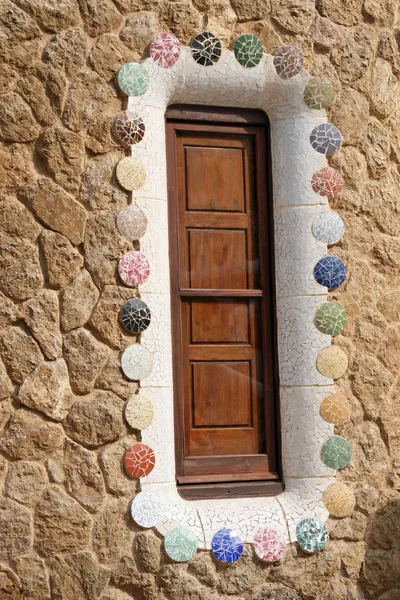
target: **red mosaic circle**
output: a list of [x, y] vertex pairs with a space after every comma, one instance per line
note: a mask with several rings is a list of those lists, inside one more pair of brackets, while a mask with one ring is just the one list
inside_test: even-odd
[[270, 563], [278, 561], [284, 556], [286, 549], [286, 542], [280, 533], [274, 529], [270, 528], [259, 528], [254, 535], [253, 544], [256, 555], [263, 561]]
[[339, 172], [330, 167], [324, 167], [314, 173], [311, 182], [313, 191], [328, 199], [332, 199], [338, 196], [342, 191], [344, 183], [343, 179]]
[[165, 32], [156, 36], [150, 46], [150, 56], [160, 67], [169, 68], [173, 66], [179, 58], [180, 52], [180, 44], [178, 40], [174, 35]]
[[131, 287], [137, 287], [142, 284], [148, 279], [150, 272], [150, 268], [148, 260], [143, 254], [138, 251], [130, 251], [123, 256], [119, 261], [118, 270], [119, 275], [124, 284]]
[[117, 115], [114, 125], [115, 132], [122, 145], [128, 148], [133, 145], [138, 143], [143, 139], [145, 131], [145, 126], [142, 118], [138, 115], [130, 111], [123, 111]]
[[125, 455], [124, 464], [126, 472], [129, 476], [136, 478], [148, 476], [152, 471], [155, 465], [155, 456], [153, 450], [148, 445], [141, 443], [137, 443], [128, 449]]

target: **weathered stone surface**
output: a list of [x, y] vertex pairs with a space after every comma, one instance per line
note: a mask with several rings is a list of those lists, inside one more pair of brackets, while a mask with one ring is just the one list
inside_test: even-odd
[[86, 147], [95, 154], [103, 154], [109, 152], [117, 147], [117, 144], [114, 140], [111, 134], [112, 126], [114, 118], [110, 116], [101, 116], [101, 115], [94, 118], [88, 125], [86, 134]]
[[67, 439], [64, 445], [64, 466], [65, 480], [64, 484], [67, 491], [72, 496], [87, 510], [94, 513], [100, 510], [105, 497], [104, 483], [103, 478], [94, 453], [87, 450]]
[[331, 53], [331, 57], [341, 81], [346, 84], [352, 84], [363, 76], [367, 70], [372, 59], [377, 42], [375, 36], [368, 30], [362, 29], [358, 29], [342, 38], [333, 46]]
[[46, 461], [46, 465], [49, 477], [49, 480], [53, 483], [63, 484], [65, 480], [64, 463], [64, 453], [63, 448], [59, 448], [49, 456]]
[[335, 98], [335, 102], [331, 109], [330, 114], [331, 120], [341, 132], [343, 137], [343, 143], [350, 145], [357, 145], [363, 140], [367, 133], [368, 123], [365, 118], [365, 114], [368, 114], [369, 108], [369, 104], [366, 98], [361, 94], [351, 88], [346, 88], [339, 93]]
[[4, 600], [23, 600], [21, 586], [19, 581], [13, 571], [6, 566], [0, 565], [0, 597], [4, 598]]
[[366, 213], [381, 231], [392, 236], [397, 236], [400, 229], [400, 197], [397, 191], [397, 187], [395, 182], [391, 177], [387, 177], [378, 182], [371, 182], [366, 188], [363, 196], [362, 211]]
[[389, 30], [385, 30], [380, 32], [377, 51], [377, 55], [381, 58], [390, 62], [392, 67], [393, 73], [398, 77], [400, 73], [400, 50], [395, 36]]
[[27, 105], [17, 93], [10, 93], [0, 98], [0, 139], [9, 142], [26, 142], [34, 140], [38, 137], [40, 130], [39, 126], [33, 117], [28, 104]]
[[72, 76], [85, 64], [87, 56], [87, 46], [86, 37], [83, 31], [79, 28], [75, 28], [60, 33], [52, 38], [46, 45], [43, 52], [42, 59], [51, 66], [57, 69], [63, 69], [68, 76]]
[[396, 322], [400, 321], [400, 289], [395, 289], [380, 297], [377, 306], [378, 309], [384, 316], [388, 321]]
[[39, 40], [41, 36], [40, 29], [32, 18], [9, 0], [2, 0], [0, 7], [0, 22], [2, 33], [0, 44], [0, 53], [5, 63], [10, 63], [19, 69], [28, 66], [36, 57], [38, 53]]
[[49, 290], [42, 290], [36, 297], [29, 300], [23, 305], [22, 310], [23, 317], [26, 324], [29, 328], [46, 358], [50, 360], [54, 360], [62, 355], [62, 337], [59, 330], [59, 309], [58, 296], [56, 292]]
[[31, 213], [17, 200], [10, 196], [6, 196], [8, 197], [0, 200], [0, 237], [6, 236], [15, 237], [19, 237], [31, 242], [35, 242], [41, 230], [40, 226], [34, 219]]
[[358, 149], [351, 147], [343, 147], [339, 153], [335, 154], [331, 161], [331, 165], [338, 170], [339, 170], [345, 180], [346, 184], [352, 191], [352, 196], [354, 196], [354, 190], [359, 190], [364, 187], [367, 179], [367, 167], [365, 158]]
[[28, 509], [9, 499], [5, 498], [0, 498], [0, 560], [14, 559], [28, 550], [32, 543], [32, 522], [31, 515]]
[[37, 557], [30, 555], [19, 556], [16, 562], [16, 570], [21, 582], [21, 585], [24, 596], [30, 600], [50, 600], [50, 591], [47, 572], [46, 573], [45, 564], [43, 560]]
[[343, 29], [331, 21], [317, 14], [315, 19], [309, 31], [309, 35], [317, 45], [327, 49], [330, 49], [335, 42], [343, 35]]
[[123, 20], [122, 16], [117, 11], [112, 1], [110, 0], [93, 0], [89, 3], [85, 0], [78, 0], [78, 4], [80, 9], [86, 32], [92, 37], [94, 37], [114, 29], [120, 26]]
[[30, 184], [35, 177], [35, 173], [32, 162], [33, 153], [32, 146], [28, 144], [13, 143], [6, 146], [0, 146], [0, 187], [6, 190], [10, 190], [10, 195], [19, 189]]
[[317, 6], [318, 10], [323, 16], [327, 17], [334, 22], [347, 27], [353, 26], [362, 21], [362, 14], [363, 0], [317, 0]]
[[63, 114], [63, 121], [68, 128], [76, 132], [78, 132], [89, 123], [91, 119], [100, 114], [106, 105], [115, 97], [115, 93], [98, 74], [87, 69], [80, 72], [72, 81]]
[[0, 279], [0, 287], [1, 291], [12, 299], [18, 301], [26, 300], [37, 294], [43, 286], [43, 276], [40, 265], [37, 248], [26, 240], [20, 239], [13, 240], [9, 239], [0, 245], [0, 271], [2, 275]]
[[365, 0], [363, 7], [366, 14], [371, 17], [378, 24], [383, 27], [389, 27], [395, 24], [397, 13], [397, 4], [396, 0]]
[[49, 231], [43, 231], [40, 237], [40, 244], [42, 249], [47, 278], [50, 287], [57, 289], [67, 286], [79, 273], [83, 265], [84, 260], [80, 253], [71, 244], [65, 236]]
[[[120, 32], [120, 38], [128, 48], [142, 54], [144, 49], [152, 40], [159, 31], [160, 27], [158, 18], [156, 14], [149, 12], [136, 12], [127, 18]], [[142, 56], [138, 56], [139, 60]]]
[[63, 444], [63, 431], [60, 425], [48, 422], [38, 415], [27, 410], [21, 409], [14, 413], [0, 441], [0, 447], [11, 459], [26, 460], [35, 460], [40, 459], [53, 452]]
[[18, 320], [22, 318], [21, 312], [17, 306], [8, 298], [0, 291], [0, 332], [11, 324]]
[[359, 89], [367, 96], [370, 101], [372, 109], [377, 116], [383, 119], [390, 117], [397, 108], [400, 100], [400, 83], [392, 70], [392, 66], [388, 61], [377, 58], [371, 68], [363, 79], [358, 84]]
[[58, 184], [66, 189], [67, 191], [74, 192], [79, 189], [80, 181], [80, 176], [83, 170], [84, 150], [84, 139], [76, 134], [66, 129], [57, 126], [44, 129], [37, 142], [37, 148], [38, 154], [47, 172], [53, 179]]
[[62, 3], [58, 0], [17, 0], [17, 4], [25, 11], [31, 15], [43, 29], [50, 31], [58, 31], [66, 28], [75, 25], [79, 19], [79, 13], [76, 4], [73, 0], [62, 0]]
[[0, 401], [10, 396], [13, 391], [14, 387], [8, 375], [2, 360], [0, 360]]
[[390, 166], [390, 158], [391, 146], [389, 134], [384, 126], [376, 119], [371, 119], [368, 125], [368, 129], [362, 145], [363, 151], [366, 157], [367, 163], [371, 176], [378, 179], [384, 177], [388, 171]]
[[52, 572], [52, 579], [53, 596], [54, 600], [74, 600], [78, 598], [81, 600], [98, 600], [101, 593], [108, 583], [110, 575], [108, 571], [100, 566], [90, 552], [81, 552], [73, 555], [61, 556], [54, 557], [50, 561]]
[[21, 403], [28, 407], [43, 413], [44, 414], [54, 420], [60, 421], [64, 419], [75, 400], [70, 388], [67, 366], [63, 358], [50, 362], [42, 362], [36, 368], [25, 380], [20, 389], [18, 397]]
[[95, 339], [87, 330], [80, 328], [71, 332], [64, 336], [64, 354], [68, 367], [71, 386], [74, 392], [81, 394], [90, 392], [93, 388], [97, 377], [101, 371], [108, 357], [108, 348]]
[[5, 481], [5, 494], [10, 498], [22, 504], [30, 506], [34, 505], [44, 490], [48, 480], [46, 471], [43, 466], [37, 463], [24, 461], [19, 461], [10, 464]]
[[393, 382], [393, 376], [385, 369], [377, 358], [371, 355], [358, 353], [355, 357], [353, 366], [354, 374], [354, 379], [352, 387], [353, 392], [362, 404], [368, 416], [373, 419], [378, 417], [380, 413], [385, 395], [388, 391]]
[[376, 353], [380, 343], [384, 337], [387, 326], [385, 319], [377, 312], [370, 309], [364, 309], [359, 312], [354, 321], [354, 331], [353, 338], [354, 342], [361, 352], [366, 351], [373, 354]]
[[384, 486], [390, 468], [390, 464], [387, 447], [382, 439], [379, 428], [376, 423], [369, 421], [364, 421], [355, 427], [354, 431], [350, 431], [351, 425], [343, 426], [343, 434], [347, 439], [348, 435], [353, 448], [353, 457], [351, 465], [343, 474], [344, 478], [350, 481], [358, 481], [359, 477], [358, 473], [363, 472], [363, 482], [375, 486]]
[[253, 590], [251, 594], [251, 600], [302, 600], [300, 596], [292, 589], [282, 586], [269, 583], [260, 586]]
[[259, 20], [264, 18], [270, 13], [271, 9], [271, 0], [255, 0], [254, 2], [250, 3], [245, 0], [232, 0], [231, 4], [236, 13], [239, 22], [244, 21]]
[[135, 550], [139, 567], [144, 571], [154, 573], [156, 573], [160, 567], [161, 553], [161, 541], [152, 532], [140, 532], [136, 535], [135, 542]]
[[95, 71], [102, 77], [109, 81], [114, 78], [120, 67], [127, 62], [132, 62], [137, 58], [136, 53], [131, 51], [124, 45], [116, 34], [107, 33], [99, 37], [91, 51], [89, 60]]
[[340, 555], [342, 566], [346, 576], [356, 580], [359, 575], [365, 555], [366, 545], [364, 541], [355, 542], [351, 542], [348, 540], [337, 540], [336, 543], [339, 555]]
[[101, 466], [108, 491], [112, 494], [118, 496], [124, 496], [132, 498], [137, 491], [137, 481], [128, 477], [125, 472], [123, 464], [123, 458], [126, 450], [134, 444], [138, 440], [134, 435], [124, 437], [120, 440], [101, 449], [99, 453], [99, 461]]
[[86, 268], [90, 273], [96, 285], [100, 286], [110, 284], [114, 284], [116, 280], [117, 261], [123, 254], [132, 249], [132, 245], [126, 240], [120, 236], [116, 228], [115, 221], [115, 215], [111, 213], [102, 213], [89, 218], [87, 223], [85, 239], [85, 246]]
[[106, 285], [90, 320], [90, 324], [99, 336], [115, 349], [122, 349], [134, 342], [136, 338], [127, 334], [119, 323], [118, 316], [122, 306], [129, 299], [135, 296], [132, 289]]
[[196, 553], [195, 555], [188, 565], [188, 571], [192, 574], [203, 584], [211, 588], [215, 588], [219, 582], [219, 578], [217, 572], [216, 565], [209, 553]]
[[59, 553], [76, 552], [85, 549], [89, 542], [92, 523], [91, 519], [85, 510], [65, 492], [59, 486], [53, 486], [46, 490], [37, 503], [34, 514], [35, 546], [44, 556], [51, 556]]
[[222, 2], [218, 2], [212, 5], [211, 9], [207, 12], [206, 21], [206, 28], [214, 33], [215, 36], [218, 37], [223, 45], [229, 46], [237, 20], [237, 16], [235, 12], [229, 4], [229, 3], [223, 0]]
[[110, 392], [100, 391], [96, 391], [77, 400], [69, 413], [64, 426], [68, 435], [74, 440], [83, 445], [90, 448], [94, 448], [116, 440], [123, 436], [126, 432], [126, 428], [124, 423], [122, 414], [123, 402], [121, 399]]
[[398, 350], [400, 346], [400, 325], [392, 325], [387, 330], [384, 338], [379, 348], [379, 352], [378, 356], [383, 363], [392, 374], [395, 375], [400, 371], [400, 365], [398, 359]]
[[101, 595], [100, 600], [132, 600], [132, 596], [116, 588], [107, 588], [103, 594]]
[[282, 27], [291, 33], [302, 34], [307, 34], [310, 28], [316, 14], [315, 9], [315, 2], [312, 0], [271, 0], [272, 8], [271, 17]]
[[[80, 194], [81, 201], [88, 209], [96, 211], [101, 210], [108, 210], [114, 214], [127, 203], [127, 195], [118, 184], [114, 173], [116, 164], [125, 155], [120, 151], [116, 151], [102, 156], [98, 156], [87, 160], [84, 173], [82, 179], [82, 186]], [[109, 229], [111, 225], [111, 220], [104, 217], [98, 221]]]
[[195, 9], [191, 3], [185, 0], [186, 1], [170, 2], [160, 5], [160, 19], [163, 26], [168, 25], [168, 29], [179, 39], [182, 44], [189, 44], [192, 37], [198, 34], [202, 29], [202, 16], [199, 11]]
[[257, 21], [253, 22], [237, 23], [234, 33], [234, 38], [235, 38], [244, 33], [251, 33], [257, 36], [261, 41], [266, 52], [271, 54], [279, 47], [283, 45], [281, 36], [276, 32], [268, 22], [264, 21]]
[[18, 89], [19, 92], [25, 101], [29, 104], [36, 119], [42, 126], [48, 126], [54, 123], [57, 113], [53, 109], [52, 103], [46, 92], [45, 82], [41, 81], [41, 70], [34, 67], [30, 71], [26, 72], [20, 82]]
[[363, 514], [355, 510], [351, 516], [341, 519], [333, 519], [329, 524], [329, 534], [332, 539], [343, 539], [358, 542], [362, 541], [364, 539], [367, 526], [368, 518]]
[[1, 334], [0, 339], [0, 355], [7, 369], [8, 374], [14, 383], [21, 384], [24, 380], [43, 359], [42, 354], [35, 340], [21, 329], [17, 327], [10, 327]]
[[84, 268], [75, 279], [66, 287], [60, 292], [60, 310], [61, 326], [64, 332], [81, 327], [88, 321], [100, 295], [89, 274]]
[[36, 184], [27, 189], [23, 192], [23, 196], [38, 218], [48, 227], [65, 236], [75, 245], [79, 244], [83, 241], [86, 219], [87, 219], [85, 209], [69, 194], [61, 187], [52, 182], [49, 178], [38, 179]]
[[[43, 85], [53, 110], [58, 116], [61, 116], [62, 108], [63, 107], [68, 87], [68, 83], [65, 74], [57, 68], [41, 62], [36, 64], [36, 77], [40, 80]], [[30, 104], [33, 104], [39, 109], [37, 100], [32, 100], [32, 92], [27, 96]], [[54, 119], [49, 123], [54, 124]], [[41, 109], [41, 113], [43, 113], [43, 109]]]
[[129, 380], [123, 375], [119, 353], [115, 352], [111, 352], [108, 361], [96, 381], [95, 387], [101, 389], [111, 391], [125, 400], [127, 400], [137, 392], [137, 383]]

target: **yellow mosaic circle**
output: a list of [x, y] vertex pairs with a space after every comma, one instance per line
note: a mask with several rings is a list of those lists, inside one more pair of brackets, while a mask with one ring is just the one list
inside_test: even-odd
[[351, 414], [351, 410], [349, 402], [346, 396], [339, 392], [325, 397], [322, 402], [320, 408], [320, 415], [325, 421], [336, 426], [346, 423], [350, 418]]
[[330, 515], [336, 518], [344, 518], [352, 514], [355, 506], [355, 496], [353, 490], [348, 486], [342, 483], [335, 483], [326, 489], [323, 495], [323, 501]]
[[154, 406], [150, 399], [141, 395], [134, 395], [127, 403], [125, 409], [125, 418], [131, 428], [142, 430], [147, 429], [153, 421], [154, 413]]
[[146, 180], [146, 171], [144, 165], [137, 159], [130, 157], [125, 157], [117, 164], [116, 171], [117, 180], [123, 188], [129, 191], [140, 189], [144, 184]]
[[316, 366], [321, 375], [334, 380], [343, 376], [347, 369], [348, 365], [348, 359], [345, 353], [338, 346], [329, 346], [329, 347], [322, 349], [318, 354]]

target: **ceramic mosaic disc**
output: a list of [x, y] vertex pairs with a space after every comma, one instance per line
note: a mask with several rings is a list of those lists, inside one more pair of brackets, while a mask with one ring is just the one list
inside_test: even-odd
[[271, 528], [259, 528], [254, 536], [253, 544], [256, 555], [264, 562], [271, 563], [278, 561], [283, 558], [286, 550], [286, 541], [280, 533]]
[[342, 483], [335, 483], [326, 489], [323, 495], [323, 501], [330, 515], [336, 518], [344, 518], [351, 515], [355, 506], [355, 497], [354, 493], [350, 487]]
[[115, 120], [115, 132], [122, 145], [128, 148], [133, 145], [138, 143], [143, 139], [145, 131], [145, 126], [141, 117], [130, 111], [124, 111], [119, 113]]
[[155, 456], [153, 450], [148, 445], [141, 443], [136, 443], [126, 451], [124, 461], [125, 470], [128, 475], [134, 478], [146, 477], [151, 473], [155, 465]]
[[353, 451], [351, 445], [345, 438], [338, 436], [333, 436], [324, 443], [321, 450], [321, 458], [325, 465], [333, 469], [338, 470], [346, 468], [351, 462]]
[[146, 216], [142, 210], [135, 205], [131, 205], [124, 208], [117, 213], [116, 221], [117, 229], [122, 236], [131, 241], [141, 238], [145, 234], [148, 222]]
[[132, 287], [137, 287], [142, 284], [148, 279], [150, 272], [150, 267], [147, 259], [140, 251], [130, 251], [123, 256], [119, 261], [118, 266], [118, 272], [121, 279], [125, 285]]
[[326, 396], [321, 403], [320, 410], [321, 417], [327, 422], [337, 426], [344, 424], [350, 419], [351, 414], [351, 410], [349, 402], [347, 398], [344, 394], [337, 392], [337, 393]]
[[251, 68], [257, 66], [263, 57], [264, 50], [261, 42], [254, 34], [243, 34], [237, 38], [234, 44], [234, 54], [240, 65], [247, 68]]
[[140, 492], [134, 499], [131, 506], [131, 515], [135, 522], [142, 527], [148, 528], [154, 527], [161, 519], [164, 513], [164, 507], [160, 501], [159, 497], [155, 494], [150, 492]]
[[222, 50], [220, 41], [210, 32], [202, 32], [193, 39], [190, 44], [193, 58], [197, 63], [203, 66], [210, 66], [216, 63], [220, 59]]
[[344, 308], [340, 304], [333, 302], [327, 302], [320, 306], [316, 312], [315, 323], [318, 330], [322, 333], [333, 336], [338, 336], [345, 327], [347, 323], [347, 314]]
[[180, 44], [177, 38], [170, 33], [163, 32], [156, 36], [150, 46], [150, 56], [158, 66], [165, 68], [169, 68], [173, 66], [179, 58], [180, 52]]
[[132, 344], [125, 349], [121, 358], [121, 368], [126, 377], [131, 380], [136, 381], [147, 378], [153, 367], [153, 360], [149, 351], [139, 344]]
[[347, 369], [348, 365], [348, 359], [345, 353], [337, 346], [329, 346], [319, 351], [317, 359], [317, 370], [325, 377], [336, 380], [343, 376]]
[[312, 109], [316, 109], [316, 110], [328, 108], [332, 104], [334, 97], [334, 88], [332, 83], [328, 80], [315, 77], [310, 79], [305, 88], [303, 96], [306, 104]]
[[300, 73], [303, 68], [303, 55], [299, 49], [290, 45], [286, 45], [276, 50], [274, 57], [273, 63], [277, 73], [282, 79], [290, 79]]
[[197, 541], [196, 537], [192, 531], [186, 527], [180, 526], [172, 529], [167, 532], [164, 538], [164, 548], [167, 555], [173, 560], [177, 562], [184, 562], [189, 560], [193, 557], [197, 550]]
[[312, 225], [312, 231], [315, 238], [323, 243], [331, 245], [340, 241], [344, 234], [344, 225], [343, 221], [339, 215], [332, 211], [324, 213], [317, 216]]
[[151, 320], [151, 313], [149, 307], [141, 300], [136, 298], [132, 298], [125, 303], [120, 312], [120, 319], [123, 326], [131, 333], [138, 334], [146, 330], [150, 324]]
[[315, 553], [324, 549], [328, 540], [328, 533], [324, 524], [319, 520], [312, 518], [308, 518], [299, 522], [296, 528], [296, 537], [299, 544], [304, 551], [308, 553]]
[[240, 559], [243, 552], [243, 543], [239, 535], [234, 531], [230, 529], [221, 529], [213, 536], [212, 543], [212, 551], [216, 559], [225, 563], [233, 563]]
[[142, 395], [138, 394], [129, 399], [125, 408], [125, 418], [131, 428], [141, 430], [147, 429], [152, 423], [154, 416], [154, 406], [150, 399]]
[[346, 270], [345, 266], [341, 260], [334, 256], [326, 256], [319, 260], [314, 269], [314, 277], [319, 284], [328, 288], [329, 289], [335, 289], [342, 285], [346, 278]]
[[125, 157], [117, 164], [116, 171], [117, 180], [124, 189], [131, 191], [140, 189], [144, 184], [146, 180], [146, 171], [144, 165], [137, 159], [130, 157]]
[[342, 137], [338, 129], [334, 125], [327, 123], [323, 123], [313, 129], [310, 135], [310, 141], [311, 145], [318, 153], [330, 156], [334, 154], [340, 147], [342, 142]]
[[141, 63], [127, 63], [120, 68], [118, 75], [118, 85], [122, 92], [128, 96], [141, 96], [147, 91], [149, 84], [149, 76], [146, 68]]
[[330, 167], [324, 167], [314, 173], [311, 182], [313, 191], [328, 199], [333, 199], [341, 193], [344, 184], [343, 179], [339, 172]]

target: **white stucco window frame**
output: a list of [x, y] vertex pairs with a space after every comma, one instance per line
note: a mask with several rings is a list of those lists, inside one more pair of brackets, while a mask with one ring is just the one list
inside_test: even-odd
[[[322, 493], [334, 480], [335, 471], [322, 464], [320, 453], [323, 442], [332, 435], [332, 427], [319, 416], [319, 407], [324, 395], [333, 392], [332, 381], [320, 375], [315, 366], [318, 351], [331, 344], [331, 337], [319, 332], [314, 324], [315, 309], [326, 300], [326, 289], [318, 284], [313, 277], [314, 264], [327, 252], [327, 247], [312, 236], [311, 226], [316, 215], [329, 210], [326, 199], [312, 190], [311, 179], [314, 172], [325, 166], [325, 157], [312, 149], [309, 140], [311, 129], [326, 121], [325, 111], [310, 110], [303, 100], [303, 90], [310, 77], [305, 70], [292, 79], [282, 80], [276, 73], [271, 56], [265, 55], [257, 67], [244, 69], [236, 60], [232, 52], [224, 50], [219, 61], [211, 67], [200, 66], [193, 60], [190, 49], [182, 46], [180, 58], [172, 68], [162, 69], [149, 58], [143, 62], [151, 79], [146, 95], [128, 98], [128, 109], [142, 116], [146, 129], [143, 140], [132, 147], [132, 155], [141, 160], [146, 169], [147, 179], [143, 188], [135, 193], [132, 201], [142, 208], [148, 219], [148, 228], [139, 245], [150, 262], [151, 271], [148, 281], [138, 290], [152, 311], [152, 324], [141, 336], [141, 344], [152, 353], [154, 362], [152, 373], [141, 384], [141, 392], [154, 401], [155, 417], [151, 426], [141, 434], [143, 441], [154, 449], [157, 464], [151, 474], [140, 481], [142, 490], [156, 492], [166, 507], [165, 516], [156, 528], [162, 533], [177, 522], [188, 525], [196, 534], [201, 548], [210, 548], [213, 534], [222, 527], [231, 526], [240, 532], [244, 540], [250, 543], [256, 526], [272, 526], [281, 532], [288, 541], [295, 541], [295, 526], [302, 518], [315, 517], [325, 522], [329, 515], [322, 501]], [[285, 491], [276, 497], [186, 501], [177, 494], [175, 470], [169, 263], [165, 127], [165, 113], [168, 106], [177, 103], [264, 110], [270, 120], [275, 234], [278, 346], [280, 385], [282, 456]]]

